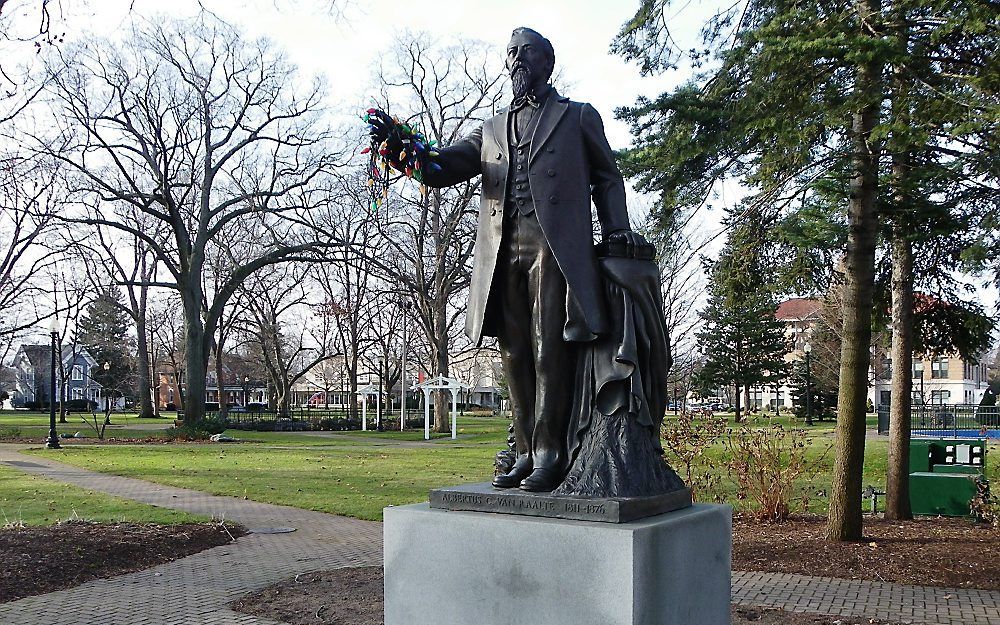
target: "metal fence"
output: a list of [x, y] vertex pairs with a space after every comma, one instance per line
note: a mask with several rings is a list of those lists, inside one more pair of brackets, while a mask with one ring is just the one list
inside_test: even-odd
[[[361, 430], [362, 410], [358, 411], [357, 416], [352, 418], [345, 408], [294, 408], [284, 412], [273, 410], [254, 411], [232, 410], [227, 411], [225, 418], [228, 425], [235, 429], [284, 431], [307, 430]], [[407, 408], [406, 413], [407, 427], [423, 427], [424, 411], [418, 408]], [[383, 412], [380, 418], [384, 428], [399, 429], [399, 409], [389, 413]], [[376, 411], [370, 408], [367, 412], [367, 429], [374, 429], [376, 425]], [[215, 411], [206, 413], [207, 418], [221, 419], [222, 413]]]
[[[912, 433], [942, 436], [958, 436], [970, 432], [976, 433], [985, 430], [994, 430], [1000, 428], [1000, 406], [982, 406], [975, 404], [944, 404], [938, 405], [916, 404], [911, 407], [911, 419], [910, 428]], [[889, 429], [889, 405], [880, 405], [877, 409], [879, 434], [887, 434]]]

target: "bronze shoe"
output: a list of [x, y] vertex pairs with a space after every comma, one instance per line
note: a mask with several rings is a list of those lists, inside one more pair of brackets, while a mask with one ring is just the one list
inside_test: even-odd
[[563, 475], [558, 471], [544, 467], [537, 467], [521, 482], [520, 487], [521, 490], [532, 492], [546, 492], [551, 491], [557, 487], [563, 480]]
[[518, 458], [511, 470], [505, 474], [496, 476], [492, 481], [492, 485], [497, 488], [514, 488], [519, 486], [525, 478], [531, 474], [533, 465], [531, 459], [526, 455]]

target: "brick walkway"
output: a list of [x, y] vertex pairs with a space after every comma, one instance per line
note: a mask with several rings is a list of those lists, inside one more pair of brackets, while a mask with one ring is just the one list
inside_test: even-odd
[[273, 625], [274, 621], [238, 614], [227, 609], [225, 605], [245, 593], [301, 573], [351, 566], [381, 565], [382, 555], [382, 525], [378, 523], [227, 497], [223, 497], [126, 478], [87, 471], [37, 457], [18, 454], [13, 447], [0, 445], [0, 462], [26, 472], [150, 504], [234, 520], [251, 529], [266, 527], [296, 527], [296, 532], [285, 534], [251, 534], [232, 544], [215, 548], [140, 572], [89, 582], [71, 589], [0, 604], [0, 625]]
[[816, 577], [788, 574], [733, 571], [732, 581], [732, 601], [737, 604], [775, 607], [798, 612], [810, 612], [830, 615], [861, 616], [916, 624], [967, 625], [1000, 625], [1000, 592], [994, 591], [912, 586], [871, 581]]
[[[43, 458], [18, 454], [14, 445], [0, 445], [0, 462], [26, 472], [150, 504], [230, 519], [250, 528], [288, 526], [298, 529], [293, 534], [250, 534], [239, 541], [140, 572], [87, 583], [75, 588], [0, 605], [0, 625], [279, 625], [273, 621], [234, 613], [224, 606], [245, 593], [301, 573], [350, 566], [381, 565], [382, 552], [381, 524], [166, 486], [82, 470]], [[1000, 592], [936, 588], [785, 574], [733, 571], [733, 603], [777, 607], [792, 611], [874, 618], [928, 625], [1000, 625]]]

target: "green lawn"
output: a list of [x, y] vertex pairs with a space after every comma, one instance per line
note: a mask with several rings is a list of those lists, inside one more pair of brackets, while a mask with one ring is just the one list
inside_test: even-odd
[[207, 517], [159, 508], [91, 491], [45, 478], [26, 474], [14, 469], [0, 466], [0, 524], [48, 525], [64, 520], [78, 518], [97, 521], [122, 521], [162, 523], [166, 524], [207, 521]]
[[[223, 495], [242, 496], [255, 500], [347, 515], [365, 519], [381, 519], [382, 507], [426, 500], [428, 491], [433, 487], [485, 480], [491, 476], [493, 448], [486, 446], [462, 447], [437, 447], [414, 449], [398, 447], [376, 449], [350, 446], [289, 448], [260, 444], [213, 446], [191, 444], [164, 446], [67, 446], [54, 457], [61, 461], [94, 470]], [[52, 451], [34, 450], [39, 455], [51, 455]]]
[[[47, 427], [50, 419], [48, 412], [31, 412], [16, 410], [0, 410], [0, 427], [7, 426], [32, 426]], [[167, 413], [159, 418], [147, 418], [139, 419], [137, 412], [123, 412], [114, 411], [112, 415], [112, 422], [120, 424], [125, 423], [133, 424], [140, 423], [172, 423], [174, 419], [174, 413]], [[66, 426], [81, 423], [80, 417], [85, 416], [89, 418], [92, 413], [71, 413], [67, 415], [68, 424], [60, 424], [58, 420], [59, 416], [57, 412], [57, 428], [61, 425]]]
[[[383, 507], [425, 501], [430, 488], [490, 479], [495, 452], [505, 447], [509, 420], [489, 417], [460, 417], [458, 441], [438, 434], [429, 444], [413, 446], [422, 438], [422, 431], [390, 432], [329, 432], [322, 435], [230, 431], [226, 433], [248, 442], [226, 445], [192, 444], [117, 446], [73, 445], [54, 456], [63, 461], [89, 469], [221, 494], [369, 519], [380, 519]], [[815, 463], [818, 472], [810, 479], [797, 481], [795, 498], [808, 497], [810, 512], [825, 513], [834, 457], [832, 423], [826, 423], [810, 429], [811, 441], [806, 449], [808, 458]], [[710, 472], [719, 479], [715, 487], [702, 495], [705, 500], [718, 498], [744, 508], [748, 505], [726, 467], [728, 455], [723, 444], [717, 443], [700, 458], [696, 473]], [[864, 484], [884, 488], [886, 468], [887, 440], [867, 440]], [[988, 462], [990, 480], [1000, 484], [1000, 448], [992, 444]], [[54, 452], [38, 449], [29, 452], [46, 456]], [[753, 426], [767, 426], [768, 420], [757, 419]]]

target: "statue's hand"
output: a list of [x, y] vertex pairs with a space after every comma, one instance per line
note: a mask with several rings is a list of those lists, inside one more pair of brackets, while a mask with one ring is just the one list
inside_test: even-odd
[[388, 139], [391, 133], [393, 126], [393, 122], [390, 116], [386, 113], [378, 109], [369, 109], [367, 119], [369, 126], [369, 132], [372, 139], [376, 144], [380, 144]]
[[634, 254], [637, 247], [648, 245], [647, 242], [641, 234], [630, 230], [619, 230], [608, 234], [608, 240], [612, 242], [624, 243], [627, 245], [630, 256]]

